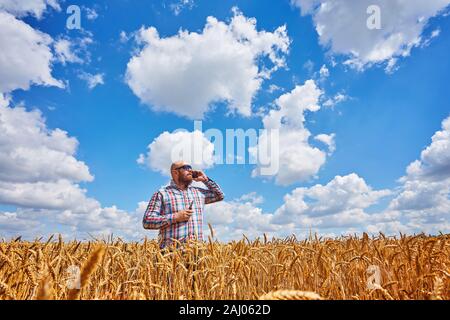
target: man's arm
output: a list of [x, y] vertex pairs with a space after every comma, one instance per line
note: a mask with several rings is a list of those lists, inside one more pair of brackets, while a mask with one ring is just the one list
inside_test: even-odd
[[143, 222], [143, 227], [146, 229], [159, 229], [171, 225], [172, 223], [176, 223], [188, 221], [192, 214], [194, 210], [184, 210], [178, 211], [172, 214], [162, 214], [163, 198], [161, 192], [156, 192], [150, 200], [144, 215]]
[[205, 204], [213, 203], [215, 202], [222, 201], [224, 198], [224, 194], [218, 184], [209, 178], [207, 178], [207, 180], [203, 182], [207, 188], [208, 189], [199, 188], [197, 189], [205, 195]]
[[161, 214], [162, 210], [163, 202], [162, 204], [163, 198], [161, 192], [156, 192], [150, 200], [144, 215], [143, 222], [143, 227], [146, 229], [159, 229], [168, 226], [174, 222], [174, 214], [167, 214], [165, 215]]

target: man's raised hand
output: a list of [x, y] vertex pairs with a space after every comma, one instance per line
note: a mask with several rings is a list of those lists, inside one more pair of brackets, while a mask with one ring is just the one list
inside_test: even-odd
[[204, 182], [208, 181], [208, 178], [204, 172], [199, 170], [196, 170], [196, 171], [198, 175], [196, 178], [193, 178], [194, 181], [200, 182]]

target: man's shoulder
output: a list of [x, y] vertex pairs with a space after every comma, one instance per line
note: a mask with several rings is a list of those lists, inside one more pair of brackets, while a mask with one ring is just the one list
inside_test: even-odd
[[157, 192], [163, 195], [166, 193], [172, 193], [177, 189], [173, 187], [173, 186], [169, 184], [169, 185], [162, 186]]

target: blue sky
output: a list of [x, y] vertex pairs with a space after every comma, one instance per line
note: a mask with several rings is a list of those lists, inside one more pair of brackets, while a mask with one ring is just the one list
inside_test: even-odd
[[[225, 190], [226, 201], [209, 209], [207, 213], [220, 238], [226, 240], [245, 234], [260, 236], [263, 232], [278, 236], [294, 233], [302, 237], [307, 229], [331, 236], [354, 232], [445, 232], [449, 230], [450, 156], [450, 134], [444, 122], [450, 115], [449, 65], [450, 35], [449, 1], [433, 0], [427, 5], [412, 0], [409, 8], [402, 8], [401, 1], [370, 1], [381, 6], [381, 30], [369, 30], [365, 25], [369, 2], [361, 1], [353, 7], [337, 0], [255, 1], [74, 1], [68, 2], [36, 0], [35, 7], [27, 8], [10, 1], [0, 1], [0, 21], [14, 21], [24, 33], [46, 34], [47, 43], [33, 50], [34, 40], [17, 44], [11, 39], [23, 36], [1, 27], [0, 40], [5, 52], [0, 53], [0, 90], [4, 123], [0, 130], [5, 137], [4, 164], [0, 167], [0, 236], [24, 235], [30, 237], [58, 232], [70, 237], [85, 237], [89, 233], [118, 233], [132, 239], [155, 235], [141, 230], [142, 208], [153, 192], [169, 180], [161, 173], [160, 156], [165, 151], [154, 148], [149, 154], [147, 146], [160, 138], [162, 133], [182, 128], [192, 132], [194, 118], [203, 120], [203, 129], [262, 129], [271, 109], [305, 115], [305, 121], [292, 120], [291, 127], [277, 123], [280, 132], [294, 132], [292, 137], [281, 136], [283, 175], [268, 177], [251, 177], [256, 165], [217, 165], [205, 171]], [[55, 169], [51, 177], [45, 167], [54, 163], [36, 152], [43, 137], [58, 128], [67, 132], [67, 136], [78, 141], [76, 150], [59, 150], [76, 163], [84, 163], [91, 176], [69, 167]], [[44, 131], [34, 140], [32, 129], [22, 143], [20, 133], [8, 134], [8, 120], [14, 128], [37, 109], [42, 115], [25, 123]], [[209, 44], [204, 29], [208, 17], [214, 17], [218, 25], [211, 25], [211, 32], [221, 36], [219, 25], [227, 29], [223, 47]], [[81, 30], [66, 29], [66, 7], [76, 4], [81, 10]], [[13, 164], [17, 150], [28, 150], [24, 178], [16, 182]], [[205, 106], [191, 113], [203, 112], [203, 116], [186, 117], [195, 95], [207, 97]], [[316, 88], [321, 94], [313, 99], [320, 109], [312, 111], [301, 97]], [[263, 67], [271, 68], [276, 64], [266, 50], [283, 60], [269, 77], [261, 78]], [[232, 28], [240, 26], [254, 30], [245, 39], [237, 37]], [[162, 65], [152, 64], [155, 59], [173, 59], [174, 70], [169, 72]], [[192, 36], [195, 31], [205, 44], [199, 56]], [[208, 99], [210, 81], [217, 89], [218, 99]], [[323, 133], [333, 142], [327, 145], [313, 138]], [[130, 63], [136, 57], [145, 68], [131, 70]], [[158, 40], [142, 33], [151, 27], [158, 32]], [[9, 64], [22, 78], [14, 88], [15, 74], [5, 67]], [[257, 89], [242, 88], [255, 79], [261, 80]], [[250, 103], [243, 103], [230, 114], [234, 101], [244, 101], [251, 97]], [[179, 62], [181, 51], [191, 56], [189, 62]], [[277, 99], [284, 94], [291, 103], [277, 104]], [[337, 12], [330, 18], [325, 11], [326, 4]], [[416, 159], [420, 165], [417, 170], [406, 170]], [[58, 195], [72, 204], [52, 202]], [[253, 68], [259, 72], [253, 76], [243, 71]], [[51, 57], [36, 58], [47, 49]], [[47, 63], [49, 70], [32, 70]], [[59, 138], [45, 146], [51, 151]], [[36, 169], [31, 168], [42, 160], [45, 165]], [[173, 88], [188, 88], [189, 95]], [[178, 49], [165, 46], [170, 40]], [[404, 14], [392, 15], [399, 7]], [[284, 25], [285, 34], [275, 32]], [[42, 183], [47, 184], [40, 200]], [[304, 91], [294, 96], [295, 87]], [[309, 138], [293, 139], [307, 133]], [[227, 77], [227, 67], [235, 74]], [[85, 201], [90, 205], [74, 208]], [[140, 164], [136, 161], [142, 153], [143, 159]]]

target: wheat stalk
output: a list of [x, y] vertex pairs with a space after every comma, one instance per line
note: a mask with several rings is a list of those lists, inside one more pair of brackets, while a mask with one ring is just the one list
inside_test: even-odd
[[[20, 239], [0, 242], [0, 300], [9, 299], [192, 299], [328, 299], [386, 299], [449, 299], [450, 235], [428, 236], [408, 236], [403, 234], [398, 237], [357, 235], [334, 238], [322, 238], [312, 234], [308, 239], [299, 240], [293, 236], [282, 239], [245, 239], [224, 244], [217, 241], [179, 243], [162, 255], [157, 241], [146, 239], [141, 242], [126, 242], [119, 238], [109, 238], [108, 242], [99, 240], [66, 242], [58, 235], [56, 240], [26, 242]], [[374, 290], [368, 290], [367, 286], [370, 274], [366, 271], [369, 265], [375, 265], [383, 270], [383, 285], [375, 285]], [[67, 289], [68, 268], [81, 266], [81, 270], [77, 270], [80, 285], [78, 289]]]
[[74, 300], [79, 298], [80, 292], [88, 283], [90, 276], [94, 273], [97, 268], [100, 261], [103, 257], [105, 252], [105, 247], [101, 246], [93, 250], [93, 251], [87, 260], [82, 269], [80, 279], [80, 289], [75, 288], [69, 290], [68, 299], [70, 300]]
[[305, 291], [289, 290], [278, 290], [276, 291], [270, 292], [266, 294], [259, 297], [259, 300], [323, 300], [323, 298], [318, 294], [314, 292]]
[[53, 288], [53, 284], [51, 275], [48, 272], [47, 275], [40, 280], [37, 290], [36, 300], [49, 300], [53, 299], [53, 295], [54, 293]]

